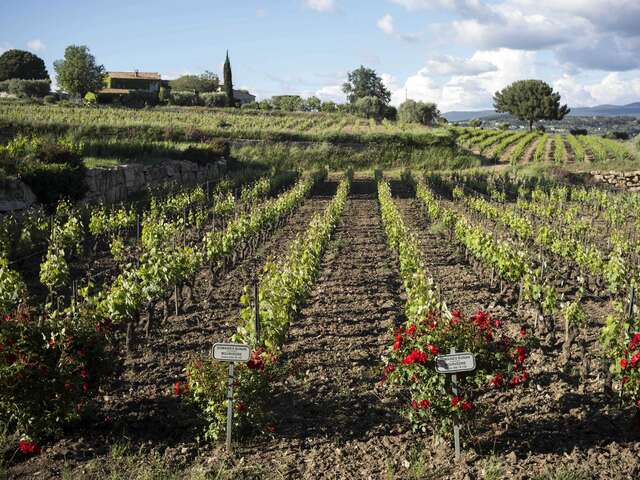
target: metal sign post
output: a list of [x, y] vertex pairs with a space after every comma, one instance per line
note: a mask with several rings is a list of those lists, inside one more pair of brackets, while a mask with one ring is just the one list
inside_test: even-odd
[[[476, 369], [476, 363], [474, 354], [468, 352], [456, 353], [455, 347], [451, 347], [449, 355], [438, 355], [435, 360], [436, 364], [436, 370], [438, 373], [451, 375], [452, 387], [452, 392], [454, 396], [458, 396], [458, 390], [457, 373], [472, 371]], [[460, 427], [457, 421], [454, 421], [453, 432], [454, 430], [454, 440], [455, 456], [456, 462], [460, 457]]]
[[231, 444], [232, 436], [233, 412], [233, 386], [235, 381], [234, 372], [234, 362], [249, 362], [251, 349], [248, 345], [231, 343], [216, 343], [213, 347], [212, 352], [214, 359], [220, 361], [229, 362], [227, 389], [227, 415], [226, 438], [226, 447], [228, 452], [231, 452], [232, 448]]

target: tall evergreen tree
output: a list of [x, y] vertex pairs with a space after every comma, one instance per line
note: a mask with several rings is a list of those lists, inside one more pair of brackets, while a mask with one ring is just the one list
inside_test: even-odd
[[232, 74], [231, 67], [229, 59], [228, 50], [226, 54], [226, 59], [224, 65], [223, 73], [224, 79], [224, 85], [225, 93], [227, 97], [228, 106], [235, 106], [235, 101], [233, 93]]

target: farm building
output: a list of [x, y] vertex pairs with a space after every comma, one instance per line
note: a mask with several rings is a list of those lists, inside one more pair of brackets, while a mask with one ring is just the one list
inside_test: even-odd
[[162, 82], [160, 74], [153, 72], [141, 72], [137, 70], [132, 72], [107, 72], [105, 79], [105, 88], [99, 93], [127, 94], [133, 90], [138, 91], [155, 92], [159, 92]]

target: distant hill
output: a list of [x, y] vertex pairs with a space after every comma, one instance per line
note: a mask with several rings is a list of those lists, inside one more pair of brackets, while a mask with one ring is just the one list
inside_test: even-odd
[[[635, 102], [623, 106], [613, 105], [600, 105], [592, 107], [572, 107], [569, 116], [631, 116], [640, 117], [640, 102]], [[443, 113], [443, 116], [449, 121], [462, 121], [476, 118], [495, 117], [508, 117], [504, 114], [498, 114], [493, 110], [482, 110], [478, 111], [455, 111]]]

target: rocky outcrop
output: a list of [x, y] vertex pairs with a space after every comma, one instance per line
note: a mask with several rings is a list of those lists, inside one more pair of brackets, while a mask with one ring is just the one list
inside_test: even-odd
[[36, 197], [29, 187], [19, 180], [12, 178], [0, 179], [0, 214], [8, 212], [23, 210], [34, 204], [36, 201]]
[[591, 177], [594, 182], [602, 184], [606, 184], [620, 190], [624, 190], [632, 192], [640, 192], [640, 170], [635, 171], [622, 172], [614, 171], [593, 171], [589, 172]]

